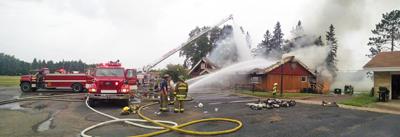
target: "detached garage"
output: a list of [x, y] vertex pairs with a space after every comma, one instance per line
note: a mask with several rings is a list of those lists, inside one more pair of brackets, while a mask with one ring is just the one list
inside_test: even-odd
[[389, 99], [398, 99], [400, 94], [400, 51], [396, 51], [392, 52], [383, 52], [379, 53], [368, 62], [363, 68], [366, 70], [373, 71], [374, 75], [374, 93], [376, 93], [379, 91], [379, 87], [386, 87], [389, 91]]

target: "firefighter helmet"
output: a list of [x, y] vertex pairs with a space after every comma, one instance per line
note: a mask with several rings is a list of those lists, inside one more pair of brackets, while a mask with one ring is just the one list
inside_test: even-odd
[[123, 109], [124, 112], [127, 112], [131, 109], [127, 106], [125, 106]]
[[170, 77], [169, 74], [164, 74], [163, 78], [169, 78]]

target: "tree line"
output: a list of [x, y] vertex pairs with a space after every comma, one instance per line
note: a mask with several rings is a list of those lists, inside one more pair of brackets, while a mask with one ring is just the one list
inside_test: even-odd
[[331, 24], [326, 32], [325, 37], [325, 44], [323, 41], [321, 36], [310, 35], [305, 33], [300, 20], [297, 24], [290, 32], [291, 39], [284, 39], [284, 34], [281, 28], [280, 22], [278, 21], [275, 26], [273, 31], [267, 30], [264, 35], [264, 39], [258, 44], [256, 48], [252, 50], [254, 56], [263, 56], [268, 58], [277, 59], [281, 59], [282, 55], [290, 52], [296, 49], [314, 46], [321, 47], [328, 46], [329, 50], [327, 57], [326, 55], [325, 64], [329, 72], [332, 74], [333, 78], [335, 78], [337, 74], [337, 61], [338, 63], [337, 55], [338, 43], [335, 32], [335, 28], [333, 24]]
[[24, 75], [41, 68], [49, 68], [50, 71], [53, 72], [59, 69], [63, 68], [65, 71], [70, 72], [74, 71], [85, 72], [85, 69], [92, 67], [96, 67], [95, 66], [94, 64], [87, 64], [81, 61], [82, 60], [74, 61], [75, 60], [67, 61], [57, 61], [57, 62], [50, 60], [47, 61], [43, 59], [44, 60], [39, 60], [35, 58], [33, 59], [32, 63], [26, 62], [19, 59], [11, 55], [8, 55], [4, 53], [0, 53], [0, 75]]

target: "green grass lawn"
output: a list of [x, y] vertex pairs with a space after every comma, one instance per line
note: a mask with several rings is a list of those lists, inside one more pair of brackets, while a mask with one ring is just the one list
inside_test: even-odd
[[271, 98], [289, 98], [298, 99], [305, 98], [309, 97], [320, 96], [320, 94], [304, 93], [283, 93], [283, 95], [284, 96], [280, 97], [280, 93], [278, 92], [276, 96], [274, 96], [273, 97], [272, 92], [259, 91], [255, 91], [243, 90], [237, 90], [236, 93], [248, 95], [260, 97]]
[[370, 95], [366, 93], [361, 93], [363, 94], [354, 95], [354, 97], [339, 102], [339, 104], [349, 105], [354, 106], [360, 106], [358, 107], [368, 106], [368, 105], [376, 102], [377, 100], [377, 98], [375, 97], [368, 96]]
[[13, 86], [19, 86], [19, 82], [20, 76], [0, 76], [0, 86], [12, 87]]

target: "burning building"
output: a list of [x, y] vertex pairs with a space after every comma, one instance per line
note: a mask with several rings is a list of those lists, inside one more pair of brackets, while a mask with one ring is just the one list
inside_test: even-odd
[[325, 93], [329, 92], [329, 87], [323, 82], [318, 82], [317, 75], [303, 63], [297, 59], [293, 55], [288, 57], [284, 58], [280, 61], [266, 68], [256, 68], [249, 72], [250, 82], [251, 85], [252, 83], [257, 90], [267, 91], [271, 91], [273, 87], [274, 83], [276, 83], [279, 85], [278, 88], [279, 89], [283, 82], [283, 92], [306, 92], [321, 93]]
[[209, 58], [204, 57], [192, 67], [189, 72], [188, 71], [190, 77], [196, 77], [202, 75], [208, 74], [219, 68], [219, 67], [208, 59]]

